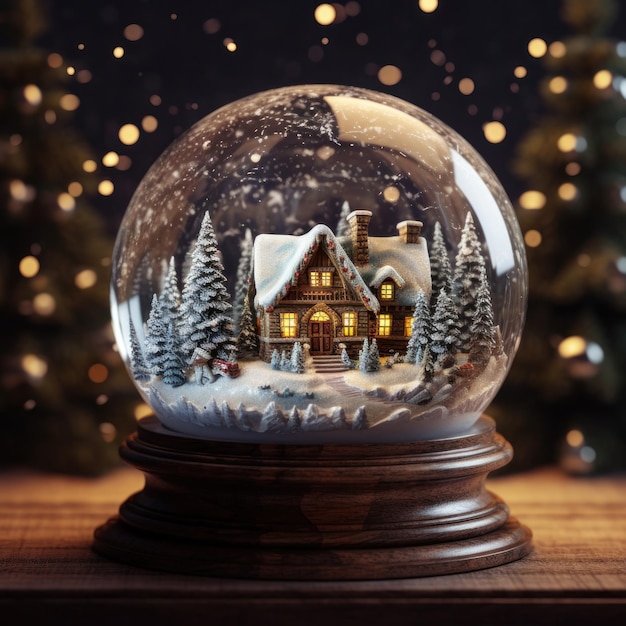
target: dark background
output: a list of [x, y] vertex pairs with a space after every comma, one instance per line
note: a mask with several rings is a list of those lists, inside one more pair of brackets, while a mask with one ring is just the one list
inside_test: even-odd
[[[440, 0], [438, 8], [430, 15], [420, 10], [417, 0], [366, 0], [339, 3], [358, 13], [325, 27], [313, 18], [318, 0], [209, 0], [109, 0], [101, 3], [82, 0], [48, 0], [49, 28], [40, 43], [77, 70], [67, 87], [81, 99], [73, 122], [91, 146], [99, 164], [98, 177], [114, 181], [114, 194], [93, 199], [114, 233], [129, 199], [148, 167], [177, 135], [219, 106], [250, 93], [283, 85], [326, 82], [354, 85], [391, 93], [428, 110], [462, 134], [483, 156], [498, 175], [513, 200], [525, 189], [510, 170], [517, 142], [542, 112], [537, 83], [546, 75], [541, 60], [528, 55], [528, 42], [538, 36], [549, 43], [568, 35], [569, 27], [559, 18], [560, 0]], [[140, 126], [145, 115], [156, 116], [159, 128], [153, 133], [142, 132], [139, 141], [130, 147], [121, 144], [117, 130], [126, 122]], [[508, 134], [502, 143], [492, 144], [485, 139], [482, 125], [495, 119], [504, 123]], [[377, 69], [391, 63], [402, 70], [402, 80], [393, 86], [385, 86], [377, 79]], [[126, 170], [104, 167], [99, 159], [110, 150], [129, 157], [133, 164]], [[123, 29], [131, 23], [143, 27], [143, 37], [133, 42], [125, 38]], [[458, 87], [461, 78], [472, 78], [476, 88], [470, 96], [461, 94]], [[626, 20], [621, 15], [611, 31], [617, 36], [626, 32]], [[518, 80], [513, 73], [516, 66], [528, 68], [527, 77]], [[123, 46], [125, 55], [117, 60], [112, 54], [115, 46]], [[207, 20], [217, 20], [220, 29], [210, 34]], [[223, 42], [230, 37], [238, 47], [230, 53]], [[367, 45], [357, 43], [359, 33], [367, 34]], [[150, 102], [153, 95], [160, 96], [160, 105]], [[89, 71], [91, 79], [84, 83], [85, 71]]]

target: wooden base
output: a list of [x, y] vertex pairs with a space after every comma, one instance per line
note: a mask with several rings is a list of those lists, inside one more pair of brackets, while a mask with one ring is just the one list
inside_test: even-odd
[[119, 515], [95, 531], [94, 550], [112, 559], [143, 567], [181, 573], [240, 578], [320, 580], [353, 580], [416, 577], [463, 572], [505, 564], [527, 555], [531, 548], [531, 532], [510, 516], [506, 505], [484, 487], [488, 473], [505, 465], [512, 458], [512, 448], [496, 431], [492, 420], [483, 416], [471, 431], [461, 436], [412, 443], [369, 445], [321, 445], [301, 446], [213, 442], [178, 434], [164, 428], [154, 417], [141, 420], [137, 433], [129, 438], [120, 450], [122, 458], [145, 473], [146, 487], [121, 505]]

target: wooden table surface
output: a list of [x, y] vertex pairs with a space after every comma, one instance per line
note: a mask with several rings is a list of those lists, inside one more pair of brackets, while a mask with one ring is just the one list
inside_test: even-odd
[[17, 470], [0, 473], [0, 624], [134, 624], [182, 626], [195, 623], [212, 626], [254, 624], [295, 626], [441, 624], [622, 624], [626, 615], [626, 476], [573, 479], [552, 468], [489, 480], [489, 487], [509, 504], [512, 514], [534, 531], [534, 552], [524, 560], [489, 570], [430, 578], [356, 582], [267, 582], [202, 578], [149, 571], [110, 562], [90, 550], [93, 529], [108, 519], [127, 496], [142, 487], [142, 475], [125, 468], [97, 480], [52, 476]]

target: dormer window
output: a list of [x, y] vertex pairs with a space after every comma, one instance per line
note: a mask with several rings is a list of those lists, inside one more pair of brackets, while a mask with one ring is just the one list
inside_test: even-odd
[[395, 286], [393, 282], [383, 282], [380, 287], [380, 291], [379, 295], [381, 300], [393, 300], [395, 296]]
[[332, 286], [332, 271], [316, 270], [310, 271], [309, 281], [311, 286], [316, 287], [328, 287]]

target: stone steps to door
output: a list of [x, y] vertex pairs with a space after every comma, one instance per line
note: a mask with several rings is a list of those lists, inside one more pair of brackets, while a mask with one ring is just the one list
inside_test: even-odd
[[312, 358], [316, 373], [324, 373], [343, 372], [347, 369], [341, 360], [341, 357], [337, 355], [319, 355]]

